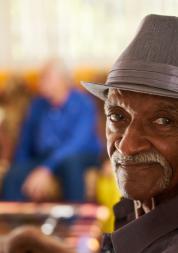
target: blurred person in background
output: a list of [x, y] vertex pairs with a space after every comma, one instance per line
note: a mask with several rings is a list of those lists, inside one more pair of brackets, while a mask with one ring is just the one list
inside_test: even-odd
[[82, 202], [85, 200], [84, 181], [83, 177], [86, 169], [91, 166], [98, 166], [99, 164], [102, 147], [101, 143], [97, 135], [96, 108], [94, 103], [90, 97], [74, 88], [72, 79], [65, 67], [58, 61], [52, 61], [43, 68], [40, 78], [39, 85], [39, 96], [32, 100], [22, 126], [12, 165], [4, 180], [2, 192], [2, 200], [9, 201], [49, 201], [58, 198], [59, 188], [60, 184], [62, 187], [63, 200], [73, 202]]
[[53, 236], [48, 236], [42, 233], [42, 232], [38, 227], [25, 225], [14, 229], [8, 234], [4, 236], [0, 237], [0, 247], [1, 253], [42, 253], [40, 252], [47, 253], [75, 253], [74, 249], [67, 243], [63, 242], [65, 241], [60, 240]]

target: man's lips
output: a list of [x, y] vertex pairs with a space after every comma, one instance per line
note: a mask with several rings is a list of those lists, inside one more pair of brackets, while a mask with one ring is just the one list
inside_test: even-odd
[[124, 169], [128, 170], [130, 169], [134, 170], [132, 169], [150, 169], [152, 167], [156, 167], [160, 166], [158, 167], [162, 166], [160, 164], [156, 162], [142, 163], [130, 163], [132, 162], [127, 163], [123, 162], [125, 163], [117, 163], [116, 166], [116, 171], [121, 168]]

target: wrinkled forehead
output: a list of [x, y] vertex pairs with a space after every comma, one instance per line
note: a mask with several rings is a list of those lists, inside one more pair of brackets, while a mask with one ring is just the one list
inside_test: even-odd
[[122, 95], [124, 91], [123, 91], [119, 89], [114, 88], [110, 88], [108, 89], [107, 100], [111, 101], [113, 99], [119, 99]]
[[139, 92], [131, 91], [127, 90], [123, 90], [115, 88], [110, 88], [108, 89], [107, 100], [118, 99], [118, 100], [124, 98], [138, 98], [136, 99], [143, 98], [152, 99], [156, 101], [157, 100], [167, 101], [171, 101], [176, 102], [178, 99], [171, 98], [155, 95]]
[[106, 100], [105, 103], [105, 108], [107, 105], [120, 106], [128, 105], [132, 107], [139, 106], [143, 107], [142, 106], [146, 107], [148, 104], [148, 108], [155, 108], [153, 107], [161, 108], [165, 107], [166, 109], [173, 110], [177, 110], [178, 112], [178, 99], [155, 95], [148, 94], [130, 91], [127, 91], [114, 88], [110, 88], [108, 91], [108, 95]]

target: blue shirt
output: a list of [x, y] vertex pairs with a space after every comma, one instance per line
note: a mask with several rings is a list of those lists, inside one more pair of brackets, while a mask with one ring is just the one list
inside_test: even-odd
[[53, 107], [48, 101], [40, 97], [35, 98], [32, 102], [27, 114], [25, 121], [24, 121], [15, 154], [15, 161], [18, 162], [33, 159], [38, 159], [43, 158], [43, 161], [41, 165], [46, 166], [53, 171], [57, 165], [64, 159], [77, 154], [99, 154], [101, 152], [102, 146], [97, 135], [96, 126], [97, 117], [96, 108], [94, 103], [89, 95], [80, 92], [76, 90], [72, 90], [66, 102], [62, 105]]

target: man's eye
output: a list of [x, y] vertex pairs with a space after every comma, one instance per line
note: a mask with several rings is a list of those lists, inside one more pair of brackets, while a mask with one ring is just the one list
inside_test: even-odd
[[112, 114], [111, 114], [108, 116], [111, 121], [114, 122], [118, 122], [122, 120], [124, 120], [124, 116], [122, 114], [118, 113], [114, 113]]
[[160, 125], [168, 125], [172, 122], [169, 118], [163, 117], [157, 119], [153, 122]]

